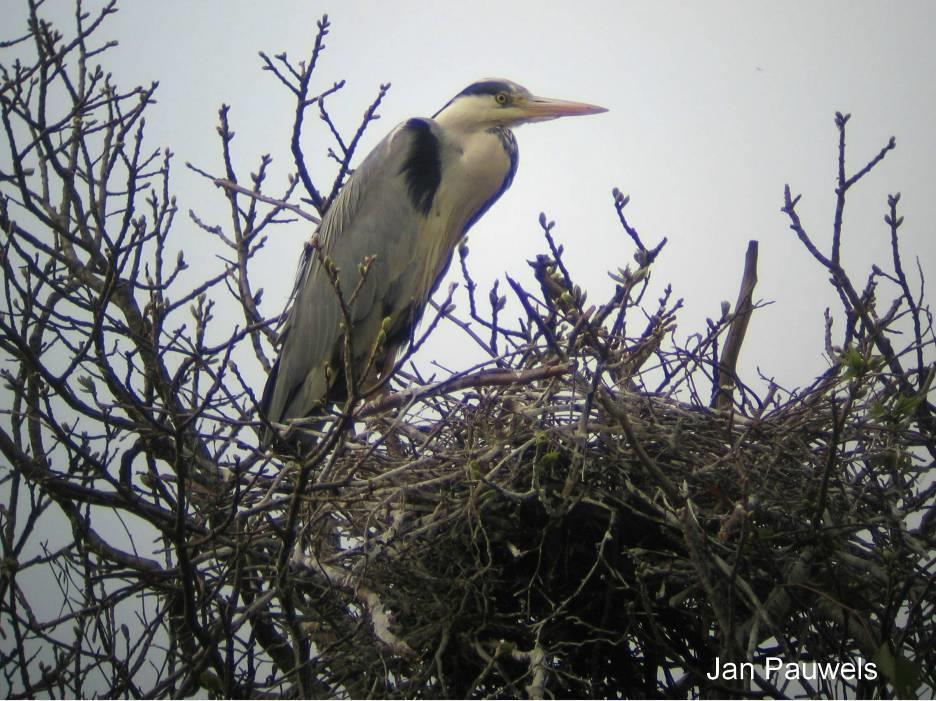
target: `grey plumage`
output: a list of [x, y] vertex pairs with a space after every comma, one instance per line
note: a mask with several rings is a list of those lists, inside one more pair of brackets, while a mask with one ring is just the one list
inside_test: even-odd
[[[416, 145], [434, 125], [413, 120], [386, 137], [359, 166], [324, 217], [319, 233], [321, 250], [337, 267], [342, 296], [350, 305], [355, 367], [362, 368], [367, 361], [386, 315], [390, 317], [385, 351], [377, 361], [378, 372], [392, 349], [405, 342], [432, 288], [419, 273], [421, 267], [441, 268], [441, 260], [423, 261], [413, 242], [417, 239], [420, 222], [438, 187], [418, 180], [427, 178], [425, 165], [410, 162]], [[342, 398], [344, 386], [335, 386], [339, 375], [343, 376], [341, 313], [338, 296], [318, 257], [310, 250], [298, 278], [294, 300], [281, 334], [282, 348], [276, 367], [269, 380], [263, 410], [268, 419], [275, 422], [307, 416], [334, 386], [332, 400]], [[374, 257], [363, 285], [350, 300], [361, 280], [360, 267], [368, 255]], [[397, 177], [410, 171], [410, 178]]]

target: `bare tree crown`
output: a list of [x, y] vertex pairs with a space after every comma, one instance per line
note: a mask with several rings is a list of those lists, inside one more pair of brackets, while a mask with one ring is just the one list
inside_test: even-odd
[[[301, 221], [312, 231], [352, 171], [359, 143], [390, 89], [384, 84], [351, 132], [332, 121], [327, 106], [345, 84], [323, 82], [317, 68], [330, 22], [322, 17], [308, 58], [260, 55], [261, 67], [296, 99], [286, 191], [268, 193], [269, 155], [246, 177], [233, 167], [234, 130], [229, 106], [219, 112], [220, 169], [188, 164], [230, 208], [224, 225], [182, 215], [171, 189], [172, 152], [147, 145], [144, 117], [158, 86], [125, 89], [105, 68], [109, 45], [97, 39], [115, 1], [61, 29], [43, 19], [41, 3], [29, 0], [30, 20], [0, 48], [30, 58], [1, 63], [0, 104], [6, 154], [0, 162], [0, 345], [4, 401], [0, 415], [0, 691], [10, 697], [61, 696], [378, 697], [790, 695], [903, 697], [936, 687], [934, 642], [934, 331], [919, 268], [905, 259], [897, 194], [889, 197], [883, 222], [893, 252], [862, 281], [841, 262], [845, 203], [895, 147], [893, 140], [855, 172], [845, 166], [847, 115], [836, 114], [839, 167], [832, 235], [822, 237], [801, 220], [789, 186], [782, 205], [793, 233], [830, 277], [842, 309], [825, 311], [828, 371], [804, 389], [788, 390], [765, 377], [744, 382], [736, 370], [749, 318], [756, 313], [757, 243], [750, 245], [739, 297], [681, 346], [673, 333], [682, 301], [651, 278], [667, 240], [649, 245], [627, 220], [628, 198], [615, 189], [609, 209], [634, 247], [634, 261], [610, 272], [617, 286], [608, 300], [590, 301], [565, 263], [557, 225], [541, 216], [545, 252], [532, 258], [529, 282], [510, 276], [483, 295], [471, 277], [467, 248], [459, 252], [468, 313], [456, 314], [453, 288], [434, 303], [388, 394], [370, 402], [354, 382], [309, 455], [260, 448], [257, 387], [274, 354], [277, 317], [262, 305], [255, 257], [283, 221]], [[716, 658], [757, 662], [777, 653], [787, 659], [874, 663], [877, 678], [806, 681], [709, 679]], [[479, 367], [426, 378], [410, 356], [440, 323], [455, 323], [487, 358]], [[175, 237], [202, 236], [226, 261], [216, 274], [190, 269]], [[309, 119], [321, 119], [334, 139], [328, 148], [303, 138]], [[327, 158], [338, 168], [331, 183], [318, 176]], [[312, 237], [305, 255], [320, 255]]]

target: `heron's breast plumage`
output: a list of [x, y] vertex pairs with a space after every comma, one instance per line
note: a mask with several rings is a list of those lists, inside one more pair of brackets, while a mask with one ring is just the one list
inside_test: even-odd
[[486, 130], [460, 136], [457, 141], [451, 140], [442, 144], [442, 174], [431, 207], [418, 232], [418, 248], [428, 253], [421, 286], [425, 299], [430, 295], [435, 285], [448, 266], [452, 253], [467, 230], [510, 184], [515, 166], [515, 153], [505, 148], [504, 138], [498, 131]]

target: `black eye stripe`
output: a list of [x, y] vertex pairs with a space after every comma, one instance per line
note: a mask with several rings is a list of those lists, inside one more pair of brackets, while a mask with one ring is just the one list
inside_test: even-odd
[[507, 94], [511, 92], [511, 86], [501, 81], [483, 81], [474, 83], [463, 90], [459, 95], [490, 95]]
[[[467, 96], [492, 96], [500, 106], [511, 104], [512, 96], [520, 97], [530, 94], [523, 87], [506, 80], [487, 80], [476, 82], [470, 85], [457, 94], [432, 116], [435, 118], [458, 99]], [[501, 101], [497, 96], [504, 95], [505, 100]]]

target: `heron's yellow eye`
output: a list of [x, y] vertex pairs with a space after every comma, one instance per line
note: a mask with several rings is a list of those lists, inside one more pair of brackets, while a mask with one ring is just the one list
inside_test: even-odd
[[504, 105], [508, 102], [508, 97], [506, 93], [499, 93], [495, 95], [496, 102], [500, 105]]

